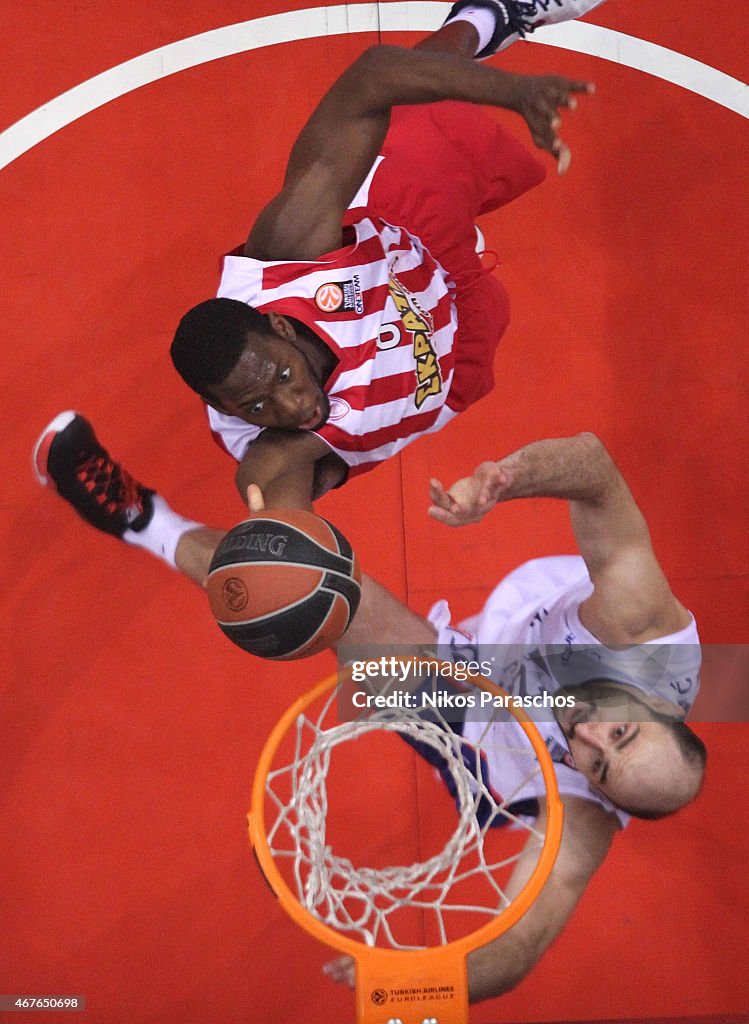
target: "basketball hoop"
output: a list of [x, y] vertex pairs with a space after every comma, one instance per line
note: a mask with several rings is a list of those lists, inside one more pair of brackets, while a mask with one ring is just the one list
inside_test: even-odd
[[[468, 743], [452, 729], [440, 709], [383, 708], [349, 721], [338, 721], [342, 695], [351, 684], [351, 670], [331, 675], [293, 703], [274, 728], [259, 759], [248, 820], [252, 847], [265, 878], [292, 919], [320, 941], [355, 958], [357, 1024], [466, 1024], [468, 1018], [466, 954], [503, 934], [520, 919], [540, 893], [552, 869], [561, 841], [563, 814], [553, 763], [537, 728], [522, 709], [512, 707], [509, 694], [482, 676], [471, 676], [470, 683], [507, 703], [501, 711], [493, 711], [479, 742]], [[408, 865], [377, 867], [361, 864], [361, 858], [336, 854], [330, 839], [333, 814], [328, 786], [341, 766], [336, 762], [348, 744], [377, 743], [393, 743], [407, 755], [408, 747], [391, 736], [401, 737], [438, 765], [455, 798], [458, 822], [439, 851]], [[538, 775], [538, 792], [546, 799], [546, 825], [543, 833], [512, 807], [517, 793]], [[501, 752], [523, 766], [523, 780], [501, 795], [494, 790], [501, 780], [488, 781], [485, 764]], [[352, 833], [378, 839], [381, 834], [364, 817], [370, 790], [362, 790]], [[525, 867], [531, 857], [536, 861], [521, 889], [510, 896], [505, 891], [506, 877], [522, 859]], [[449, 676], [454, 666], [441, 662], [441, 671]], [[351, 793], [351, 772], [343, 776]], [[390, 753], [377, 764], [391, 763]]]

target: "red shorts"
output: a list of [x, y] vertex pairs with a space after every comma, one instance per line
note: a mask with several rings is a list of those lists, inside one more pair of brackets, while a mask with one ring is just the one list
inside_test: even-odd
[[[402, 226], [418, 237], [455, 281], [458, 327], [455, 341], [456, 365], [447, 405], [458, 413], [488, 393], [494, 385], [493, 362], [495, 351], [509, 321], [509, 298], [503, 284], [483, 267], [476, 250], [475, 218], [505, 205], [545, 179], [545, 167], [478, 106], [450, 101], [418, 106], [395, 108], [381, 153], [384, 158], [373, 178], [364, 215]], [[350, 220], [362, 216], [361, 207]]]

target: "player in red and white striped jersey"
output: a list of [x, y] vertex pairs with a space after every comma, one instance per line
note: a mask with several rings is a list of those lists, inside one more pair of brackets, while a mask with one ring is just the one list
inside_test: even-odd
[[[317, 495], [389, 457], [421, 434], [436, 430], [491, 389], [493, 353], [510, 317], [507, 297], [499, 281], [484, 269], [475, 250], [475, 217], [509, 202], [544, 178], [543, 166], [481, 110], [479, 104], [509, 109], [524, 118], [538, 147], [554, 154], [563, 173], [570, 155], [558, 135], [560, 108], [575, 106], [575, 94], [593, 87], [554, 76], [521, 76], [476, 63], [542, 23], [578, 17], [603, 0], [555, 0], [555, 7], [504, 0], [458, 0], [443, 27], [412, 50], [390, 46], [373, 46], [342, 74], [316, 108], [293, 147], [282, 190], [261, 212], [242, 251], [226, 256], [219, 296], [192, 309], [181, 321], [171, 351], [182, 378], [207, 402], [214, 432], [240, 462], [235, 480], [243, 497], [251, 483], [261, 486], [269, 506], [309, 508]], [[94, 526], [149, 550], [201, 583], [221, 532], [181, 519], [158, 495], [134, 481], [105, 451], [86, 420], [72, 412], [60, 414], [44, 431], [35, 449], [36, 472]]]
[[[509, 320], [509, 304], [501, 283], [485, 271], [475, 250], [475, 217], [509, 202], [543, 180], [544, 167], [476, 105], [494, 105], [522, 114], [538, 146], [556, 154], [564, 171], [569, 155], [557, 135], [559, 107], [574, 106], [574, 95], [591, 87], [561, 78], [512, 75], [477, 63], [472, 57], [495, 52], [520, 28], [533, 30], [532, 5], [482, 0], [474, 5], [457, 3], [443, 28], [411, 50], [387, 46], [371, 47], [340, 77], [320, 103], [292, 149], [283, 189], [260, 214], [243, 249], [225, 258], [218, 298], [200, 304], [183, 317], [171, 348], [174, 364], [189, 386], [206, 401], [213, 434], [240, 463], [236, 481], [242, 495], [249, 483], [258, 483], [272, 506], [311, 507], [312, 498], [351, 475], [371, 468], [420, 435], [437, 429], [491, 389], [493, 354]], [[563, 0], [560, 17], [574, 17], [593, 4]]]
[[[337, 260], [326, 263], [265, 264], [236, 255], [226, 258], [219, 294], [246, 301], [261, 311], [273, 310], [308, 326], [336, 356], [336, 364], [325, 384], [325, 423], [315, 425], [315, 432], [348, 464], [350, 473], [364, 470], [393, 454], [415, 435], [437, 429], [455, 413], [444, 405], [453, 378], [455, 325], [454, 286], [420, 242], [403, 229], [362, 219], [351, 230], [357, 241]], [[211, 425], [231, 454], [240, 460], [263, 429], [208, 407]], [[415, 358], [415, 348], [420, 347], [423, 353]]]

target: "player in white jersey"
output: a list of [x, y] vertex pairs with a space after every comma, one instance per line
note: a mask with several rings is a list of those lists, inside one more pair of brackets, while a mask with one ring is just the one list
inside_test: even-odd
[[[273, 507], [311, 507], [312, 498], [388, 457], [421, 434], [437, 429], [492, 388], [492, 355], [509, 318], [506, 295], [498, 280], [485, 271], [475, 250], [474, 216], [508, 202], [541, 180], [544, 168], [477, 106], [490, 105], [518, 112], [526, 121], [537, 146], [554, 154], [563, 172], [570, 156], [559, 136], [559, 108], [575, 106], [575, 94], [591, 87], [554, 76], [517, 76], [476, 62], [545, 23], [578, 17], [603, 0], [472, 0], [459, 0], [442, 28], [411, 50], [387, 45], [370, 48], [337, 80], [315, 110], [292, 149], [283, 189], [260, 214], [242, 250], [226, 257], [219, 298], [201, 304], [184, 317], [172, 347], [173, 361], [185, 379], [209, 404], [216, 434], [240, 462], [235, 480], [243, 497], [250, 482], [260, 485]], [[110, 457], [83, 416], [68, 412], [56, 417], [39, 438], [34, 458], [40, 482], [49, 483], [92, 525], [158, 555], [200, 583], [222, 533], [178, 517], [160, 496], [136, 482]], [[423, 161], [414, 162], [414, 138], [424, 150]]]
[[[498, 585], [479, 614], [454, 630], [445, 601], [437, 604], [425, 621], [372, 581], [367, 579], [360, 612], [345, 638], [344, 657], [378, 657], [380, 642], [392, 655], [395, 645], [415, 645], [463, 661], [487, 662], [496, 657], [494, 679], [516, 696], [522, 696], [551, 749], [565, 811], [562, 845], [550, 879], [526, 915], [507, 933], [468, 957], [469, 986], [472, 1002], [503, 994], [523, 979], [568, 920], [587, 885], [630, 815], [653, 819], [675, 812], [698, 795], [706, 759], [705, 746], [683, 721], [699, 690], [700, 644], [692, 615], [674, 596], [654, 554], [646, 522], [622, 476], [600, 440], [590, 435], [535, 442], [497, 462], [483, 463], [473, 474], [446, 491], [438, 481], [432, 481], [432, 517], [455, 527], [480, 520], [497, 502], [534, 497], [566, 498], [580, 555], [538, 559], [521, 566]], [[550, 720], [542, 721], [531, 700], [546, 694], [575, 696], [574, 706], [556, 707]], [[508, 757], [501, 764], [488, 762], [489, 784], [494, 771], [504, 791], [513, 789], [515, 765]], [[351, 982], [352, 963], [344, 957], [329, 966], [329, 973], [338, 980]], [[544, 793], [528, 788], [518, 791], [513, 799], [536, 798], [540, 824], [545, 816]], [[471, 710], [461, 730], [467, 738], [488, 728]], [[512, 886], [527, 869], [522, 863]]]

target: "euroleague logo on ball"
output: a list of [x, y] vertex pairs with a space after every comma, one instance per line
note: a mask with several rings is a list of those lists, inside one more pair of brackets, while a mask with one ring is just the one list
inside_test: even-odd
[[371, 1001], [378, 1006], [384, 1005], [388, 1000], [388, 995], [387, 991], [381, 988], [376, 988], [371, 993]]
[[235, 612], [239, 612], [245, 608], [248, 602], [248, 592], [246, 587], [242, 580], [235, 577], [230, 577], [223, 583], [222, 594], [224, 602], [228, 608]]

